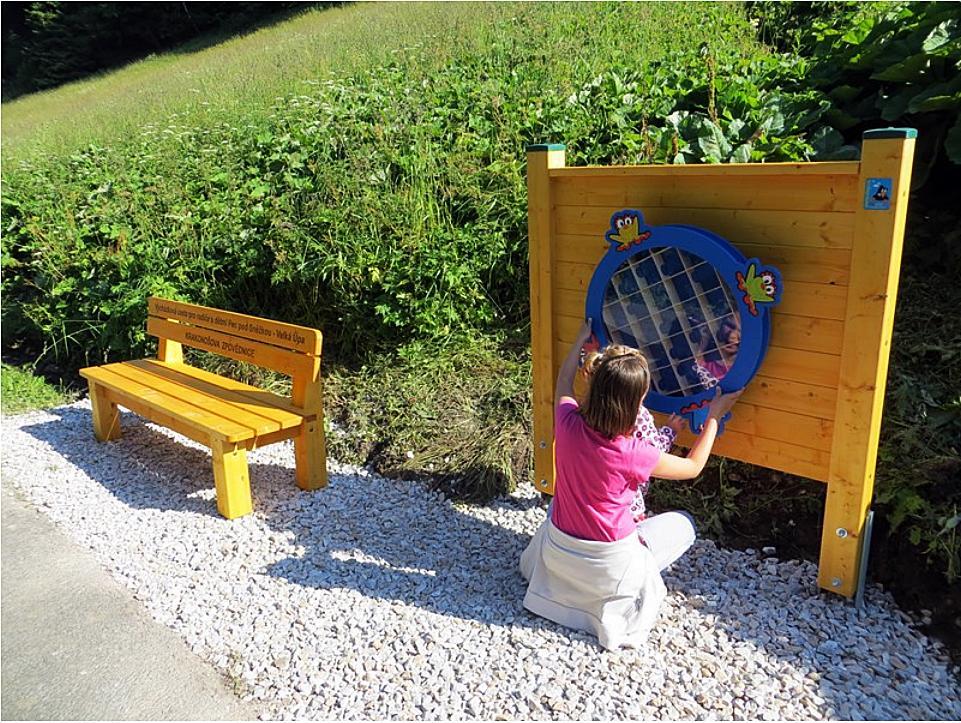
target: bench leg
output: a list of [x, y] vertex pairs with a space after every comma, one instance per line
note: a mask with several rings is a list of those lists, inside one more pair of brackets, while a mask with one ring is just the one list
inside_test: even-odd
[[109, 400], [106, 395], [106, 390], [101, 386], [90, 380], [89, 385], [89, 396], [91, 401], [94, 432], [96, 439], [102, 442], [110, 441], [120, 438], [121, 434], [119, 410], [117, 404]]
[[224, 517], [232, 519], [251, 513], [252, 507], [248, 467], [245, 448], [216, 439], [211, 441], [211, 445], [218, 512]]
[[294, 440], [295, 446], [296, 480], [299, 487], [305, 490], [315, 490], [326, 486], [328, 482], [326, 464], [326, 454], [324, 433], [322, 420], [315, 420], [306, 424], [299, 435]]

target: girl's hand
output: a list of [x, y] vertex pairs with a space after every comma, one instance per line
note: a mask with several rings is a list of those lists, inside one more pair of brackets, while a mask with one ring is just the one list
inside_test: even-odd
[[743, 389], [732, 393], [717, 396], [711, 402], [709, 408], [708, 418], [714, 418], [719, 421], [734, 405], [743, 392]]
[[677, 436], [684, 427], [684, 418], [676, 414], [672, 414], [667, 421], [667, 425]]
[[585, 321], [578, 334], [575, 344], [578, 348], [586, 343], [592, 335], [592, 319], [588, 318]]

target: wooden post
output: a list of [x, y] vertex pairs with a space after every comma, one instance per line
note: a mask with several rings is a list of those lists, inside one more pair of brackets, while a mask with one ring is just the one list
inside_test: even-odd
[[531, 342], [533, 389], [534, 487], [542, 492], [553, 493], [554, 483], [553, 428], [554, 364], [553, 356], [554, 322], [552, 310], [552, 264], [553, 210], [549, 169], [565, 167], [565, 146], [558, 144], [528, 145], [527, 154], [528, 215], [531, 313]]
[[[884, 129], [865, 132], [859, 178], [860, 199], [855, 214], [854, 234], [840, 369], [840, 379], [835, 418], [819, 568], [819, 586], [851, 598], [856, 592], [859, 573], [861, 540], [872, 495], [881, 418], [885, 390], [916, 131], [912, 129]], [[887, 185], [884, 193], [877, 190], [878, 184]]]
[[314, 417], [309, 421], [305, 422], [302, 431], [294, 440], [295, 450], [296, 480], [299, 487], [305, 490], [313, 490], [325, 487], [328, 483], [324, 426], [324, 415], [322, 397], [322, 384], [320, 374], [320, 356], [313, 357], [314, 363], [308, 375], [300, 374], [294, 377], [292, 400], [294, 404], [302, 408], [305, 415]]
[[182, 364], [184, 360], [182, 343], [165, 338], [158, 339], [158, 352], [157, 357], [159, 361], [170, 363]]
[[94, 433], [97, 440], [103, 442], [114, 440], [120, 438], [121, 433], [119, 409], [116, 403], [108, 399], [106, 389], [93, 381], [89, 381], [89, 395], [91, 403]]
[[223, 439], [213, 438], [210, 443], [215, 483], [217, 508], [221, 515], [229, 520], [251, 513], [252, 509], [249, 474], [245, 448], [235, 444], [226, 443]]

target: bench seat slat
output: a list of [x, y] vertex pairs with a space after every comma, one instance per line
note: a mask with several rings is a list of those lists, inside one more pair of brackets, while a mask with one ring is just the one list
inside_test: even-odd
[[126, 363], [149, 374], [159, 376], [179, 384], [219, 398], [237, 408], [270, 420], [277, 425], [276, 429], [288, 429], [298, 427], [308, 418], [287, 399], [262, 389], [183, 364], [171, 364], [152, 359], [143, 359]]
[[[193, 402], [184, 400], [158, 389], [156, 384], [151, 381], [150, 375], [142, 374], [146, 379], [131, 378], [128, 374], [133, 367], [124, 368], [124, 362], [97, 367], [82, 369], [81, 373], [84, 377], [97, 383], [116, 393], [133, 397], [145, 404], [177, 419], [185, 424], [218, 436], [229, 442], [240, 442], [256, 436], [255, 430], [213, 413], [206, 408], [206, 402], [215, 398], [196, 395]], [[163, 382], [159, 377], [152, 377], [157, 382]]]
[[178, 380], [170, 379], [168, 375], [154, 373], [127, 362], [119, 363], [113, 371], [133, 381], [144, 384], [180, 400], [202, 408], [211, 414], [252, 430], [252, 437], [280, 430], [279, 422], [264, 415], [250, 411], [235, 403], [236, 399], [228, 393], [222, 393], [208, 384], [205, 390], [202, 383], [193, 382], [188, 378]]

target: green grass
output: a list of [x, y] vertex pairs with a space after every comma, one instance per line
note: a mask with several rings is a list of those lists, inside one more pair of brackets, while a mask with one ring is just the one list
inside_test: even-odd
[[4, 363], [0, 369], [0, 406], [4, 415], [17, 414], [33, 410], [48, 408], [72, 402], [72, 396], [62, 388], [51, 385], [41, 377], [37, 376], [28, 368], [17, 367]]
[[434, 42], [439, 38], [463, 33], [465, 25], [482, 23], [506, 11], [505, 7], [455, 3], [442, 8], [427, 4], [362, 4], [338, 8], [308, 11], [290, 20], [192, 52], [185, 49], [149, 57], [117, 70], [3, 103], [2, 140], [6, 158], [36, 153], [49, 154], [68, 153], [88, 143], [106, 144], [138, 138], [142, 127], [175, 118], [179, 124], [201, 126], [229, 119], [242, 121], [267, 111], [276, 99], [305, 89], [334, 72], [340, 75], [382, 63], [414, 42], [428, 43], [440, 61], [446, 44]]
[[332, 77], [342, 78], [394, 61], [416, 60], [408, 69], [411, 83], [431, 76], [454, 58], [482, 54], [503, 41], [531, 46], [531, 62], [550, 64], [553, 83], [544, 84], [543, 93], [565, 92], [576, 74], [587, 80], [619, 54], [637, 65], [657, 58], [674, 49], [698, 47], [706, 24], [715, 27], [714, 42], [750, 55], [761, 51], [737, 6], [720, 7], [712, 3], [593, 4], [513, 3], [362, 3], [338, 8], [311, 10], [289, 20], [192, 52], [185, 48], [135, 62], [124, 68], [3, 104], [2, 138], [5, 163], [30, 155], [63, 155], [90, 143], [101, 145], [139, 140], [142, 127], [175, 121], [177, 125], [201, 127], [222, 122], [248, 123], [268, 112], [275, 101], [303, 92]]

